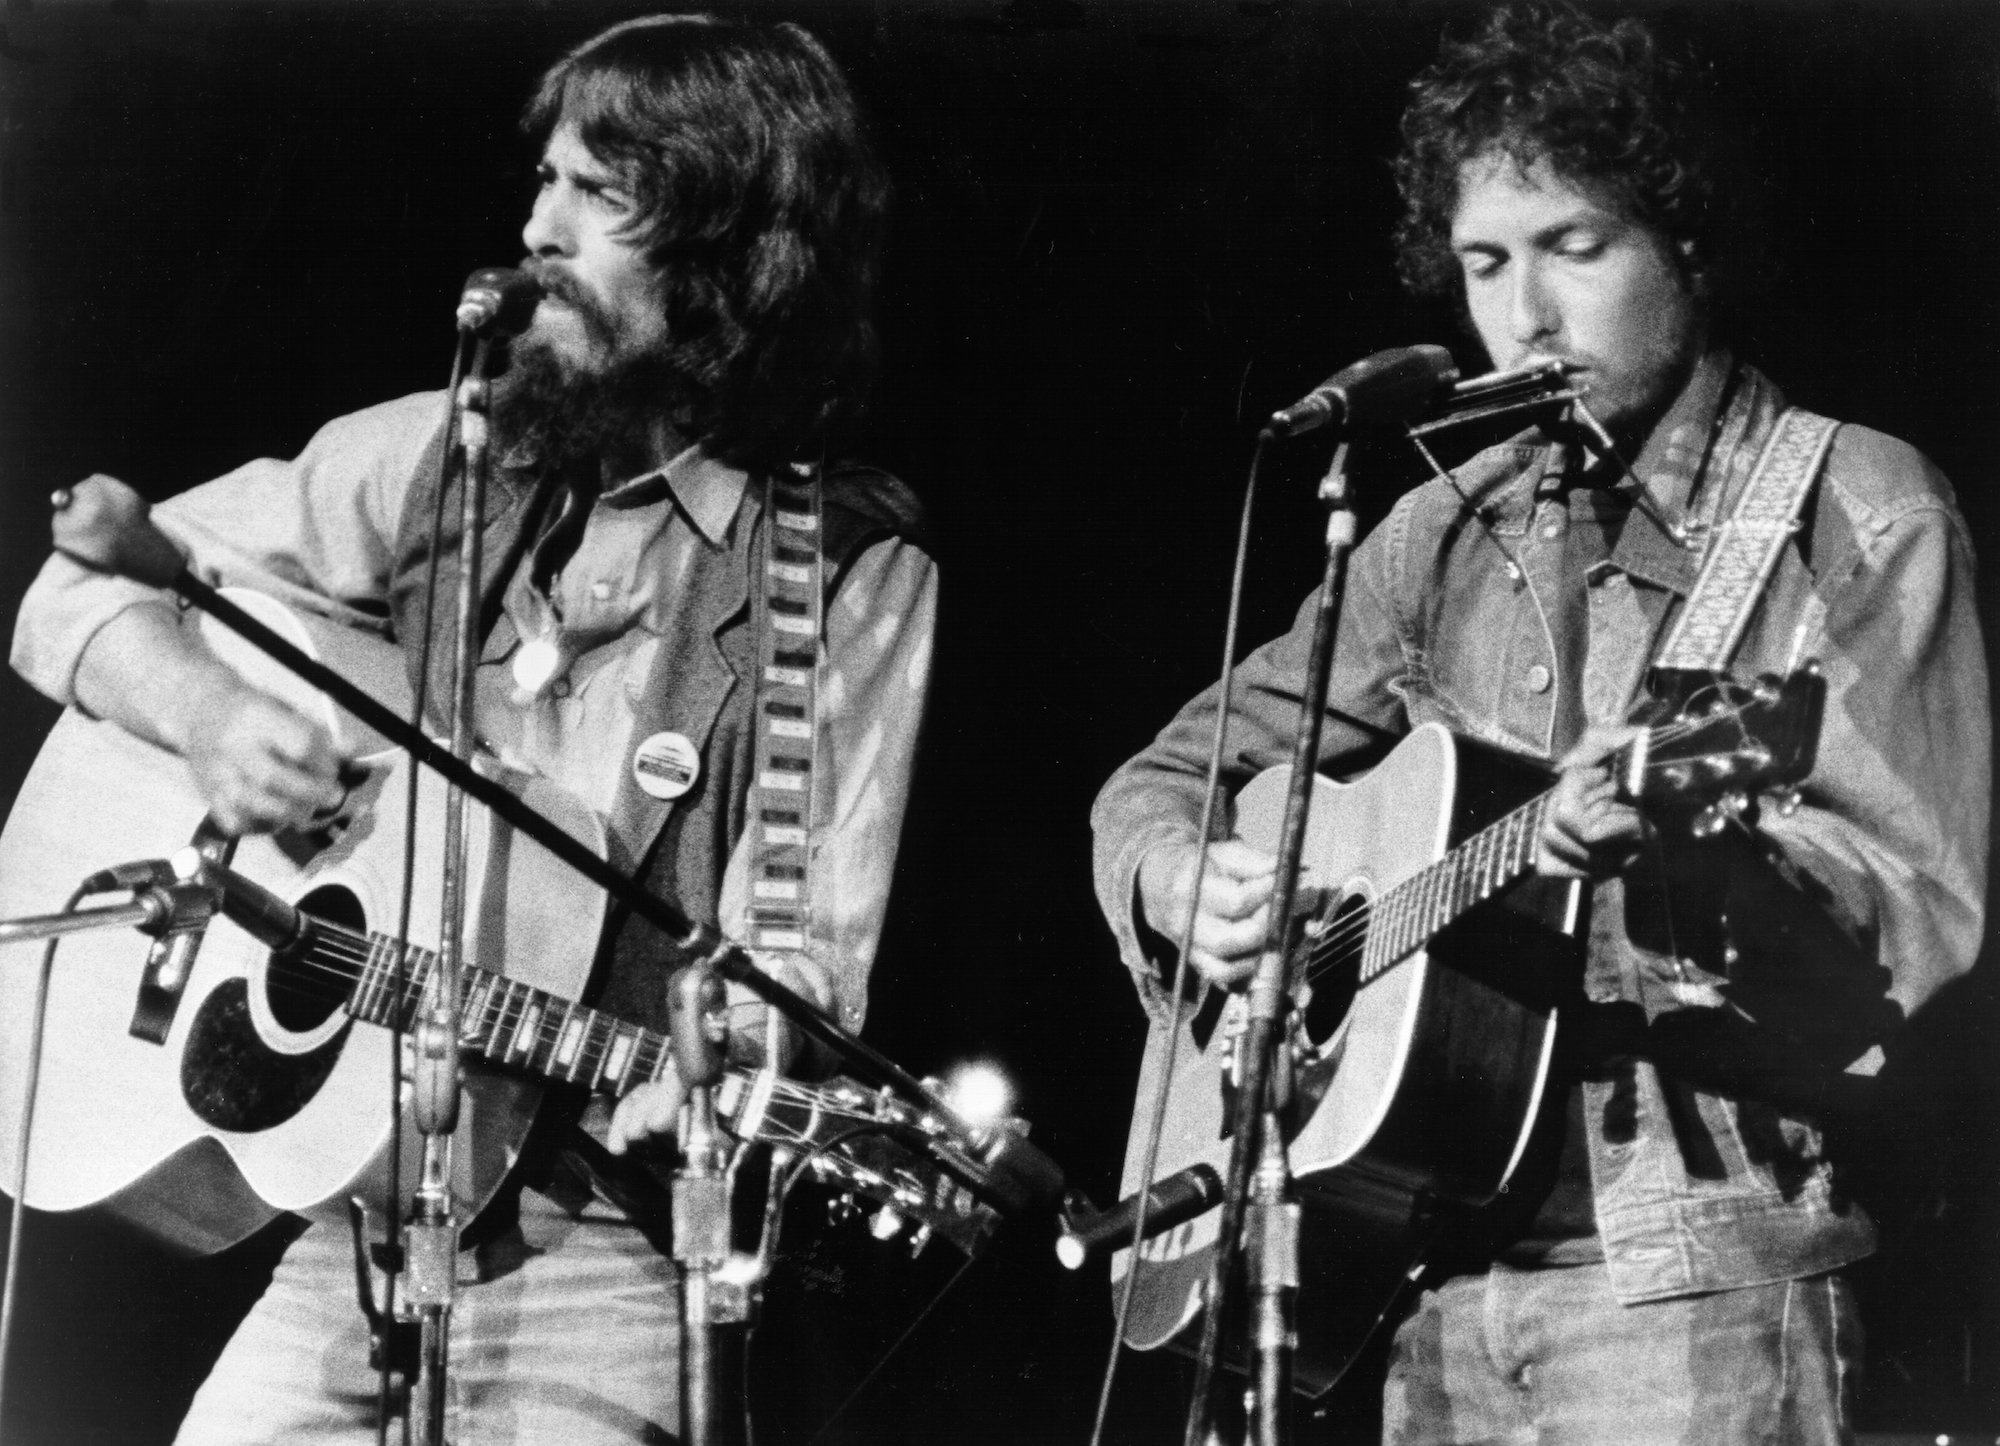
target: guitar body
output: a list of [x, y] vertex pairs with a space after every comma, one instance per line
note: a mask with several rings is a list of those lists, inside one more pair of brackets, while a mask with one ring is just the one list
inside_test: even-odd
[[[56, 950], [24, 1196], [29, 1206], [52, 1211], [102, 1207], [189, 1252], [214, 1252], [242, 1239], [282, 1211], [338, 1213], [355, 1192], [379, 1199], [391, 1132], [392, 1034], [348, 1017], [343, 982], [308, 964], [286, 963], [220, 915], [206, 925], [185, 989], [149, 1037], [132, 1029], [152, 939], [130, 928], [72, 935]], [[0, 917], [55, 912], [85, 875], [120, 860], [168, 857], [189, 843], [205, 814], [181, 760], [72, 710], [51, 730], [0, 838]], [[468, 804], [467, 916], [473, 923], [469, 955], [532, 985], [574, 998], [587, 984], [603, 912], [602, 893], [474, 804]], [[388, 752], [350, 799], [351, 824], [341, 833], [243, 839], [229, 866], [312, 913], [359, 930], [395, 934], [400, 898], [408, 761]], [[453, 1152], [456, 1194], [474, 1211], [498, 1188], [532, 1119], [541, 1086], [523, 1078], [469, 1072]], [[0, 947], [0, 1187], [14, 1191], [41, 943]], [[273, 603], [258, 613], [393, 708], [407, 707], [402, 657], [382, 640], [301, 621]], [[419, 792], [410, 942], [434, 949], [439, 939], [445, 787], [427, 775]], [[327, 721], [344, 746], [366, 751], [372, 742], [320, 695], [235, 654], [243, 645], [210, 638], [270, 690]], [[602, 845], [595, 819], [552, 789], [530, 785], [523, 796], [581, 839]], [[404, 1181], [413, 1181], [422, 1141], [406, 1125]]]
[[[1478, 1207], [1495, 1197], [1519, 1163], [1548, 1086], [1559, 998], [1576, 977], [1580, 887], [1529, 878], [1477, 905], [1418, 950], [1354, 988], [1355, 969], [1313, 983], [1303, 995], [1296, 1088], [1284, 1123], [1302, 1216], [1296, 1384], [1314, 1397], [1333, 1387], [1423, 1250], [1439, 1206]], [[1454, 845], [1548, 784], [1431, 723], [1415, 730], [1378, 767], [1352, 785], [1315, 778], [1302, 859], [1301, 887], [1325, 892], [1321, 937], [1375, 927], [1367, 909], [1390, 890], [1445, 857]], [[1226, 1179], [1230, 1153], [1232, 1031], [1225, 1026], [1202, 1040], [1185, 1032], [1175, 1059], [1156, 1179], [1205, 1163]], [[1192, 1344], [1217, 1238], [1219, 1212], [1212, 1210], [1147, 1241], [1140, 1249], [1127, 1343], [1137, 1348]], [[1275, 853], [1290, 771], [1280, 767], [1252, 779], [1236, 800], [1238, 836]], [[1157, 1024], [1147, 1042], [1122, 1189], [1128, 1196], [1140, 1189], [1150, 1110], [1173, 1041]], [[1114, 1289], [1133, 1266], [1129, 1249], [1113, 1259]]]

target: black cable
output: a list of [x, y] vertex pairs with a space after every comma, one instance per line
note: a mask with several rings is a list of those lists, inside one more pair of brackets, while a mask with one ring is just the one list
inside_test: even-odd
[[[17, 1297], [22, 1235], [25, 1221], [29, 1155], [44, 1036], [48, 995], [55, 955], [62, 935], [50, 936], [43, 953], [37, 983], [25, 1076], [13, 1207], [10, 1216], [7, 1259], [0, 1285], [0, 1422], [4, 1422], [4, 1393]], [[70, 895], [60, 912], [72, 913], [89, 891], [82, 886]]]
[[1247, 565], [1247, 555], [1257, 484], [1268, 436], [1261, 432], [1254, 448], [1246, 482], [1232, 576], [1218, 691], [1217, 711], [1198, 833], [1199, 847], [1187, 913], [1180, 932], [1177, 962], [1171, 987], [1173, 1000], [1168, 1047], [1152, 1109], [1139, 1185], [1127, 1273], [1115, 1317], [1113, 1338], [1093, 1423], [1090, 1446], [1099, 1446], [1130, 1313], [1135, 1299], [1152, 1183], [1164, 1130], [1165, 1108], [1187, 1014], [1190, 958], [1217, 799], [1232, 695], [1233, 675]]
[[805, 1446], [815, 1446], [840, 1417], [867, 1388], [949, 1292], [962, 1280], [976, 1262], [977, 1257], [969, 1254], [959, 1267], [895, 1340], [887, 1347], [874, 1365], [825, 1419]]
[[[824, 1419], [805, 1446], [814, 1446], [861, 1395], [943, 1299], [965, 1276], [978, 1258], [969, 1251], [960, 1266], [890, 1345], [886, 1347], [871, 1367]], [[788, 1166], [779, 1187], [780, 1213], [783, 1201], [811, 1163], [851, 1140], [873, 1134], [889, 1136], [910, 1132], [909, 1128], [889, 1121], [871, 1121], [833, 1133]]]

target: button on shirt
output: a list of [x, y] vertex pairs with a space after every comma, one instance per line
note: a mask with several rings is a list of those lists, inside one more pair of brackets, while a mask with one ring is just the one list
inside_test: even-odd
[[[1828, 689], [1814, 767], [1794, 810], [1768, 809], [1701, 890], [1668, 890], [1656, 856], [1593, 888], [1584, 991], [1641, 1035], [1610, 1074], [1585, 1080], [1587, 1131], [1599, 1234], [1618, 1298], [1630, 1303], [1836, 1269], [1872, 1249], [1872, 1226], [1835, 1182], [1808, 1111], [1878, 1067], [1899, 1023], [1970, 966], [1983, 938], [1991, 728], [1970, 548], [1947, 481], [1913, 448], [1862, 426], [1837, 431], [1797, 539], [1782, 552], [1730, 666], [1744, 677], [1818, 660]], [[1575, 608], [1566, 542], [1542, 534], [1551, 523], [1582, 532], [1578, 494], [1558, 509], [1546, 484], [1551, 447], [1530, 437], [1489, 450], [1443, 480], [1408, 493], [1354, 553], [1321, 739], [1321, 768], [1344, 775], [1422, 722], [1552, 761], [1585, 722], [1623, 722], [1673, 606], [1691, 590], [1722, 499], [1739, 496], [1785, 404], [1768, 380], [1720, 350], [1707, 354], [1631, 463], [1647, 497], [1585, 574], [1584, 607]], [[1220, 690], [1210, 688], [1105, 785], [1094, 811], [1098, 895], [1143, 998], [1159, 1013], [1168, 1007], [1134, 906], [1136, 873], [1150, 850], [1195, 837]], [[1290, 632], [1253, 652], [1236, 668], [1229, 721], [1228, 787], [1290, 756], [1314, 606], [1309, 598]], [[1529, 686], [1537, 663], [1554, 674], [1546, 691]], [[1575, 689], [1582, 719], [1556, 704]]]
[[[681, 584], [695, 548], [723, 546], [743, 499], [746, 475], [689, 450], [661, 470], [594, 495], [593, 488], [566, 488], [557, 516], [507, 590], [503, 607], [521, 643], [483, 657], [479, 678], [481, 740], [505, 762], [541, 773], [608, 819], [622, 772], [603, 766], [608, 759], [630, 759], [635, 748], [633, 695], [646, 684], [660, 637], [670, 632], [687, 595]], [[539, 689], [523, 688], [513, 666], [518, 648], [534, 641], [554, 648], [557, 662]], [[622, 839], [629, 854], [642, 842]]]
[[[533, 563], [516, 576], [503, 605], [521, 638], [538, 637], [560, 616], [564, 664], [538, 694], [518, 687], [508, 652], [484, 656], [477, 680], [480, 736], [505, 762], [549, 778], [602, 815], [632, 758], [633, 690], [643, 685], [662, 630], [684, 598], [676, 585], [694, 548], [718, 546], [737, 522], [747, 483], [745, 474], [691, 448], [658, 470], [607, 489], [584, 514], [574, 550], [538, 584]], [[819, 703], [820, 755], [840, 761], [820, 782], [812, 895], [816, 951], [839, 965], [793, 982], [858, 1029], [887, 895], [927, 683], [936, 594], [936, 566], [916, 545], [891, 536], [856, 555], [827, 613]], [[420, 393], [330, 422], [292, 462], [262, 459], [160, 504], [154, 518], [187, 550], [196, 573], [212, 583], [256, 587], [294, 606], [347, 625], [383, 631], [393, 549], [409, 486], [442, 420], [442, 397]], [[58, 554], [49, 560], [23, 603], [12, 648], [15, 669], [57, 702], [72, 703], [75, 664], [98, 628], [121, 609], [162, 596], [140, 585], [92, 573]], [[750, 849], [738, 843], [726, 866], [719, 915], [724, 931], [740, 938], [749, 894]], [[619, 840], [628, 856], [640, 841]]]

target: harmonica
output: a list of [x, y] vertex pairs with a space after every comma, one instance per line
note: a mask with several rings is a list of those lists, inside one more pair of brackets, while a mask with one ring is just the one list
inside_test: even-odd
[[1410, 437], [1420, 437], [1446, 428], [1560, 405], [1569, 406], [1579, 403], [1585, 389], [1569, 380], [1579, 367], [1560, 360], [1546, 360], [1515, 368], [1492, 372], [1454, 384], [1433, 416], [1406, 429]]

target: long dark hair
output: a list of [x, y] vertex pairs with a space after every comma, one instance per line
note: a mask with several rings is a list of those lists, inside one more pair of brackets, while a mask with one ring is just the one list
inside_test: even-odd
[[580, 45], [548, 70], [523, 118], [523, 130], [538, 138], [569, 122], [595, 158], [615, 168], [638, 200], [631, 231], [659, 272], [670, 336], [664, 364], [682, 394], [668, 399], [684, 431], [721, 458], [744, 464], [783, 460], [809, 446], [832, 423], [859, 410], [873, 377], [877, 344], [871, 309], [884, 231], [889, 185], [843, 76], [820, 44], [797, 25], [753, 26], [702, 16], [654, 16], [616, 25]]
[[1689, 63], [1668, 55], [1645, 24], [1631, 18], [1604, 24], [1561, 0], [1530, 0], [1498, 8], [1471, 39], [1444, 42], [1437, 61], [1411, 81], [1412, 99], [1402, 119], [1403, 146], [1393, 168], [1405, 208], [1396, 236], [1402, 279], [1417, 295], [1458, 296], [1461, 272], [1449, 244], [1463, 164], [1487, 152], [1503, 154], [1525, 167], [1540, 159], [1561, 178], [1674, 241], [1692, 282], [1706, 282], [1722, 229], [1697, 75]]

